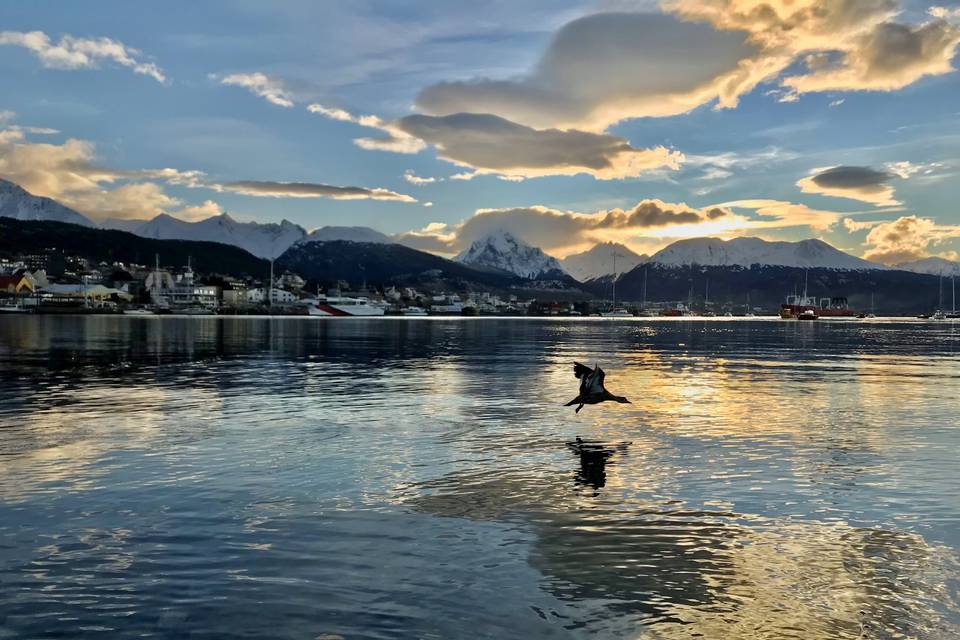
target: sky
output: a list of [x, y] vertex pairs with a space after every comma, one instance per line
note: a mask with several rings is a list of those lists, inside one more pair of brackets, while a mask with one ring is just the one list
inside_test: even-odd
[[0, 175], [37, 195], [52, 197], [92, 218], [146, 219], [164, 213], [192, 221], [226, 212], [237, 220], [267, 223], [286, 219], [310, 229], [326, 225], [364, 225], [392, 234], [408, 245], [449, 256], [500, 227], [560, 258], [604, 241], [619, 241], [644, 254], [679, 238], [756, 236], [773, 240], [820, 238], [847, 252], [891, 264], [937, 255], [955, 260], [960, 252], [960, 33], [960, 3], [902, 0], [543, 0], [476, 3], [306, 0], [137, 3], [34, 0], [3, 3], [0, 12]]

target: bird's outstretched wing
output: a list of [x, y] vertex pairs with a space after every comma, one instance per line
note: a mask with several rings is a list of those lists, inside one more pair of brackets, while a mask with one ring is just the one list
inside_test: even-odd
[[594, 394], [603, 393], [604, 389], [604, 382], [605, 374], [601, 368], [598, 365], [582, 383], [582, 387], [585, 383], [587, 393]]
[[578, 362], [574, 362], [574, 369], [575, 377], [582, 380], [585, 376], [589, 376], [593, 371], [593, 369], [589, 367]]

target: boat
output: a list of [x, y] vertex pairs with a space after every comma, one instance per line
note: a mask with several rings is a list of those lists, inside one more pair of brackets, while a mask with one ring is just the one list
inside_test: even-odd
[[198, 316], [201, 315], [215, 315], [215, 310], [207, 307], [197, 306], [188, 306], [186, 307], [178, 308], [174, 307], [171, 313], [182, 315]]
[[[807, 295], [807, 281], [805, 273], [805, 283], [803, 295], [797, 295], [787, 296], [786, 300], [780, 307], [779, 314], [782, 319], [799, 319], [803, 313], [810, 310], [816, 318], [823, 317], [842, 317], [853, 318], [857, 315], [849, 306], [846, 297], [819, 298]], [[808, 315], [805, 319], [810, 319]]]
[[623, 308], [618, 308], [616, 305], [616, 282], [619, 277], [616, 267], [616, 259], [618, 255], [614, 248], [612, 251], [613, 266], [612, 283], [612, 310], [600, 313], [602, 317], [611, 317], [616, 318], [629, 317], [633, 317], [633, 315]]
[[947, 315], [943, 311], [939, 309], [933, 313], [929, 318], [929, 319], [937, 321], [947, 320]]
[[403, 309], [401, 313], [405, 316], [428, 316], [427, 312], [423, 308], [416, 306], [412, 306]]
[[364, 297], [327, 296], [308, 307], [308, 315], [325, 317], [372, 316], [384, 316], [385, 308], [381, 305], [373, 303]]
[[806, 309], [796, 316], [796, 320], [816, 320], [820, 317], [811, 309]]
[[151, 316], [156, 315], [155, 312], [145, 308], [130, 308], [122, 310], [122, 315], [141, 316]]
[[0, 306], [0, 313], [8, 314], [16, 314], [31, 313], [33, 309], [17, 304], [5, 304]]

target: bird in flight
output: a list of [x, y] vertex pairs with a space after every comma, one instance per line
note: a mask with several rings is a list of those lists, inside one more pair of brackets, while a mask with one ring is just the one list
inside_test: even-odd
[[631, 403], [624, 396], [616, 396], [607, 391], [604, 385], [605, 372], [597, 365], [593, 369], [575, 361], [574, 366], [574, 374], [580, 381], [579, 395], [564, 406], [579, 405], [575, 411], [578, 414], [585, 404], [596, 404], [607, 401], [614, 401], [620, 403]]

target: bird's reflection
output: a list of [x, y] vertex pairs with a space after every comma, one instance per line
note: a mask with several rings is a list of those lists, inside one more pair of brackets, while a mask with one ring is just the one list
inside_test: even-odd
[[577, 436], [575, 440], [566, 444], [580, 458], [580, 468], [574, 476], [575, 485], [592, 487], [594, 491], [594, 496], [599, 495], [599, 489], [606, 485], [606, 466], [609, 459], [618, 451], [624, 452], [631, 443], [627, 442], [610, 445], [597, 442], [588, 442]]

